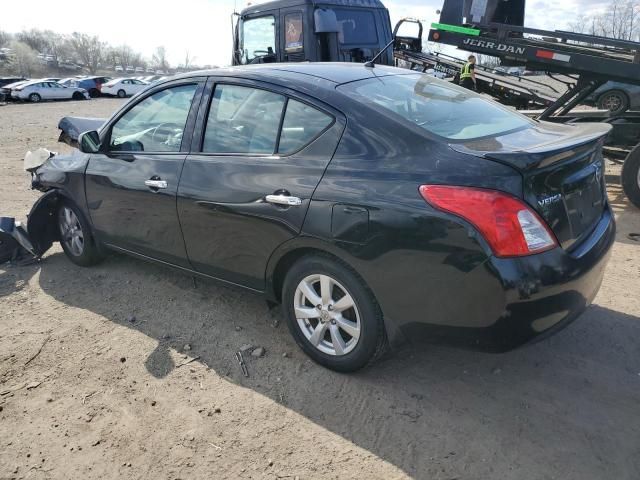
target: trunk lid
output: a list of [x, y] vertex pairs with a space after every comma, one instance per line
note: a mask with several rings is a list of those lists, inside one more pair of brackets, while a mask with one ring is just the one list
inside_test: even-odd
[[494, 137], [450, 144], [454, 150], [482, 157], [511, 166], [523, 175], [523, 198], [549, 225], [563, 248], [569, 249], [590, 234], [600, 219], [607, 205], [606, 188], [604, 173], [605, 168], [602, 150], [604, 139], [612, 128], [607, 124], [588, 124], [572, 125], [537, 122], [534, 126]]

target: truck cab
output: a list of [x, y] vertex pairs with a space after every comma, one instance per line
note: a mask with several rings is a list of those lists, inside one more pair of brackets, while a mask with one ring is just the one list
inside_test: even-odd
[[[368, 62], [392, 40], [391, 24], [388, 11], [379, 0], [277, 0], [248, 7], [235, 16], [232, 65], [265, 63], [296, 62], [310, 61], [315, 62]], [[389, 48], [376, 63], [393, 64], [393, 52]]]

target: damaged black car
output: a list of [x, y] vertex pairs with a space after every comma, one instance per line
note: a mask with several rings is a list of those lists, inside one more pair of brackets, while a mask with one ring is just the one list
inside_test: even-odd
[[68, 118], [61, 122], [61, 139], [80, 147], [73, 155], [57, 155], [44, 151], [31, 154], [25, 168], [32, 172], [32, 187], [44, 192], [23, 225], [8, 217], [0, 221], [2, 240], [0, 259], [39, 258], [57, 241], [74, 264], [90, 267], [115, 250], [260, 293], [273, 303], [281, 303], [290, 330], [298, 345], [316, 362], [339, 371], [352, 371], [365, 366], [398, 341], [445, 341], [493, 351], [505, 351], [561, 329], [583, 312], [598, 292], [615, 234], [615, 223], [606, 195], [602, 146], [610, 127], [603, 124], [564, 125], [533, 121], [463, 88], [407, 70], [352, 64], [268, 65], [191, 73], [158, 83], [127, 103], [108, 120]]

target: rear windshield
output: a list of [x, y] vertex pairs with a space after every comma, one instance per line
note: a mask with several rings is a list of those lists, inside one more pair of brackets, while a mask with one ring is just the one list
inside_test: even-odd
[[345, 84], [338, 87], [343, 92], [386, 113], [391, 112], [433, 134], [453, 140], [468, 140], [497, 135], [531, 125], [532, 121], [521, 115], [468, 90], [430, 76], [418, 74], [409, 74], [374, 78]]
[[378, 39], [375, 20], [373, 12], [365, 10], [351, 9], [334, 9], [339, 29], [338, 34], [338, 39], [341, 44], [346, 45], [358, 45], [378, 43]]

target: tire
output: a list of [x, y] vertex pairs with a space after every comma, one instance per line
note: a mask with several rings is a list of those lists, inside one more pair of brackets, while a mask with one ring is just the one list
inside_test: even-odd
[[36, 93], [33, 93], [29, 95], [29, 101], [33, 103], [38, 103], [42, 100], [40, 95]]
[[79, 92], [74, 92], [72, 96], [72, 99], [75, 100], [82, 100], [85, 98], [83, 94]]
[[96, 98], [100, 96], [100, 92], [98, 89], [94, 88], [93, 88], [89, 90], [89, 94], [90, 98]]
[[[381, 311], [372, 293], [366, 286], [361, 278], [351, 268], [328, 257], [320, 255], [312, 255], [301, 258], [293, 265], [286, 275], [283, 286], [283, 309], [289, 329], [297, 344], [311, 359], [328, 368], [340, 372], [352, 372], [362, 368], [379, 358], [386, 349], [387, 339]], [[342, 303], [340, 312], [330, 306]], [[317, 301], [321, 307], [311, 305]], [[323, 300], [322, 292], [328, 292]], [[349, 304], [353, 306], [342, 309]], [[298, 318], [302, 312], [304, 317]]]
[[77, 265], [85, 267], [91, 266], [100, 263], [104, 258], [97, 247], [89, 225], [82, 213], [76, 205], [66, 199], [61, 204], [57, 216], [58, 229], [60, 236], [60, 243], [65, 253], [70, 260]]
[[120, 98], [124, 98], [126, 97], [126, 93], [125, 90], [121, 89], [119, 91], [118, 89], [117, 96]]
[[639, 208], [640, 208], [640, 144], [631, 151], [625, 160], [622, 168], [621, 179], [623, 190], [632, 204]]
[[610, 90], [600, 96], [597, 103], [597, 107], [602, 110], [607, 110], [614, 115], [623, 113], [629, 109], [630, 104], [630, 100], [628, 96], [624, 91], [618, 90]]

